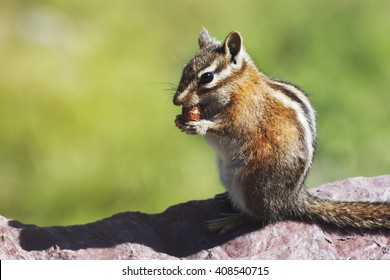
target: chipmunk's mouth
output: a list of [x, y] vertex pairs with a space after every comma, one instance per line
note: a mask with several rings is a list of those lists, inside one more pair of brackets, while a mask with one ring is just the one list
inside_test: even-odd
[[185, 120], [192, 121], [198, 121], [202, 119], [210, 119], [213, 115], [211, 110], [206, 105], [199, 103], [194, 105], [188, 106], [183, 106], [182, 109], [182, 115]]
[[191, 106], [183, 106], [182, 111], [182, 113], [189, 112], [195, 116], [195, 115], [199, 115], [198, 120], [208, 120], [212, 118], [213, 116], [217, 114], [217, 112], [210, 107], [205, 105], [206, 104], [199, 103]]
[[192, 106], [183, 106], [182, 109], [182, 117], [186, 122], [191, 121], [197, 121], [201, 120], [201, 115], [202, 117], [201, 110], [201, 109], [199, 105], [194, 105]]

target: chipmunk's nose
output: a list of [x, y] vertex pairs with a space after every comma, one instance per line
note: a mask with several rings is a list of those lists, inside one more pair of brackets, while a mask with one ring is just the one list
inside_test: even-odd
[[173, 96], [173, 101], [174, 105], [179, 106], [180, 106], [184, 105], [185, 101], [185, 97], [186, 95], [182, 92], [178, 90], [177, 92], [176, 90], [174, 97]]
[[177, 106], [178, 106], [182, 105], [179, 100], [178, 95], [179, 97], [179, 93], [180, 92], [176, 91], [174, 96], [173, 99], [173, 104]]

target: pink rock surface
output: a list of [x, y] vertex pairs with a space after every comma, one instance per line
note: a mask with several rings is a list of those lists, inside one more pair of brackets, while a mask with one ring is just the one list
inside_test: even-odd
[[[192, 201], [170, 207], [162, 213], [153, 215], [136, 212], [128, 212], [120, 213], [108, 218], [84, 225], [41, 227], [21, 223], [0, 216], [0, 259], [346, 259], [390, 259], [390, 232], [343, 232], [313, 224], [290, 221], [285, 221], [259, 228], [255, 225], [244, 227], [224, 235], [219, 235], [208, 232], [204, 227], [204, 222], [216, 217], [223, 208], [211, 199], [202, 201]], [[390, 175], [371, 178], [354, 178], [327, 184], [311, 190], [316, 195], [333, 199], [348, 200], [390, 200]]]

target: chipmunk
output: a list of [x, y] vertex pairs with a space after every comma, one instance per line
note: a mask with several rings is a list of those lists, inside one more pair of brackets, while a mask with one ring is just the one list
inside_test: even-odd
[[[242, 36], [237, 32], [230, 32], [223, 43], [211, 37], [204, 27], [200, 32], [198, 39], [200, 50], [184, 67], [181, 79], [173, 98], [173, 104], [183, 107], [183, 114], [176, 116], [175, 124], [183, 132], [193, 135], [202, 135], [216, 152], [220, 179], [228, 192], [215, 197], [220, 200], [228, 200], [239, 212], [207, 222], [209, 230], [225, 233], [245, 223], [254, 222], [265, 224], [272, 223], [282, 220], [300, 220], [334, 225], [340, 228], [375, 229], [390, 228], [390, 202], [348, 202], [327, 200], [312, 195], [305, 189], [305, 179], [311, 166], [317, 138], [315, 112], [306, 94], [299, 87], [284, 81], [268, 77], [258, 69], [244, 48]], [[199, 118], [186, 117], [194, 108], [200, 112]]]

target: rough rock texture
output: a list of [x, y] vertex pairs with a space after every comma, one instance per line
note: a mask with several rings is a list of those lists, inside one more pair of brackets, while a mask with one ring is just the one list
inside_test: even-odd
[[[331, 228], [291, 221], [281, 222], [261, 228], [255, 225], [247, 226], [222, 236], [207, 232], [204, 228], [204, 221], [217, 217], [219, 212], [224, 210], [222, 206], [216, 205], [212, 199], [203, 201], [192, 201], [170, 207], [164, 213], [150, 215], [137, 212], [126, 212], [89, 224], [69, 226], [38, 227], [34, 225], [26, 225], [0, 216], [0, 259], [175, 259], [179, 258], [184, 259], [390, 259], [390, 232], [340, 232]], [[371, 178], [355, 178], [323, 185], [311, 191], [319, 196], [342, 200], [390, 200], [390, 175]]]

